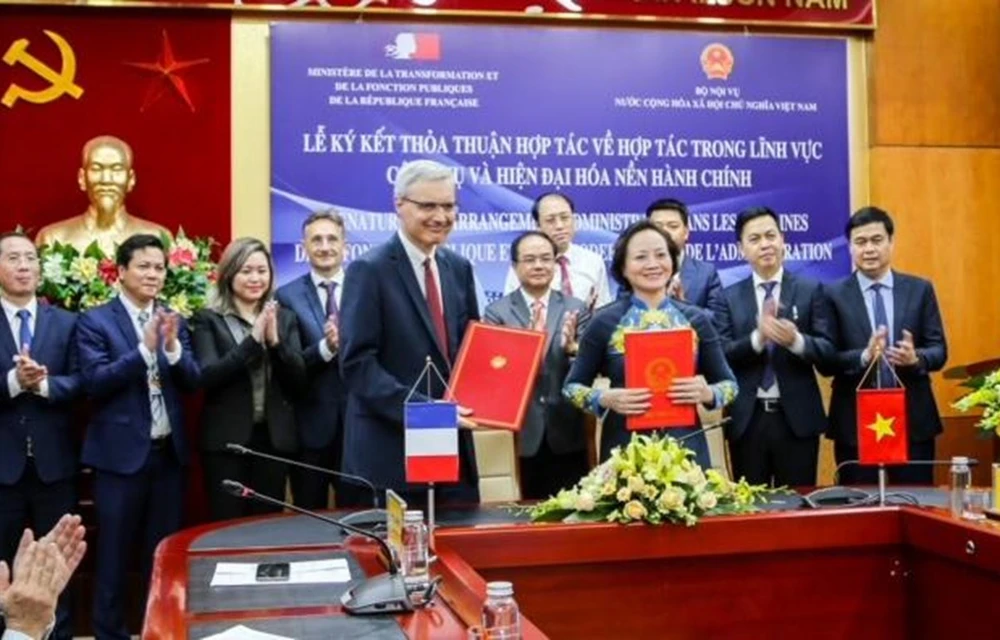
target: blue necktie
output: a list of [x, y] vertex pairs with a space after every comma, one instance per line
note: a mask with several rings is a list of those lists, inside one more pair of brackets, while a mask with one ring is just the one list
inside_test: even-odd
[[[872, 327], [876, 332], [881, 325], [887, 328], [886, 347], [892, 345], [892, 326], [890, 328], [884, 300], [880, 292], [885, 287], [880, 283], [874, 283], [869, 288], [873, 296], [873, 312], [875, 327]], [[879, 363], [881, 383], [881, 387], [895, 386], [895, 379], [891, 367], [884, 359], [880, 359]]]
[[31, 313], [26, 309], [21, 309], [16, 312], [16, 316], [20, 319], [19, 336], [19, 350], [26, 346], [30, 349], [33, 337], [30, 324]]
[[[760, 386], [761, 389], [766, 390], [771, 388], [775, 384], [776, 375], [773, 366], [772, 358], [774, 346], [771, 342], [766, 343], [765, 360], [765, 366]], [[774, 281], [760, 283], [760, 286], [764, 288], [765, 294], [761, 308], [761, 314], [764, 310], [764, 307], [770, 302], [774, 300], [773, 294], [774, 290], [778, 283]]]

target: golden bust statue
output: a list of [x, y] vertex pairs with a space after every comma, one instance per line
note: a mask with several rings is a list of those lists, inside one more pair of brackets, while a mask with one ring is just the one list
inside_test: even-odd
[[125, 202], [127, 194], [133, 189], [136, 179], [133, 163], [133, 154], [129, 145], [121, 139], [110, 136], [98, 136], [87, 142], [82, 150], [82, 165], [78, 173], [78, 183], [81, 190], [87, 193], [90, 205], [83, 214], [48, 225], [41, 229], [36, 238], [36, 245], [51, 244], [57, 241], [63, 244], [70, 244], [82, 253], [94, 240], [107, 256], [113, 257], [116, 246], [132, 235], [139, 233], [171, 234], [166, 228], [154, 222], [133, 216], [127, 212]]

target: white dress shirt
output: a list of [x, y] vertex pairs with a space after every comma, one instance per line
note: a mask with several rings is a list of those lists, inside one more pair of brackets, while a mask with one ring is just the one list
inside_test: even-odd
[[[595, 309], [611, 302], [611, 297], [606, 267], [604, 261], [598, 253], [571, 243], [565, 254], [574, 298], [589, 303], [592, 296], [596, 293]], [[520, 283], [512, 265], [508, 272], [504, 288], [504, 295], [508, 294], [519, 288]], [[558, 262], [554, 266], [554, 277], [549, 287], [554, 290], [562, 291], [562, 269]]]
[[[16, 314], [23, 308], [28, 311], [31, 333], [34, 337], [37, 324], [37, 298], [33, 297], [24, 307], [17, 307], [5, 298], [0, 297], [0, 303], [6, 316], [13, 337], [13, 341], [19, 354], [21, 349], [20, 340], [21, 320]], [[7, 381], [9, 395], [12, 399], [25, 391], [17, 379], [16, 366], [8, 372]], [[48, 378], [44, 378], [39, 384], [38, 391], [31, 391], [42, 397], [49, 398]]]
[[[144, 328], [139, 319], [140, 313], [146, 312], [151, 320], [155, 310], [154, 303], [150, 302], [145, 308], [141, 309], [137, 306], [125, 295], [120, 295], [119, 298], [129, 315], [138, 337], [138, 348], [150, 371], [150, 375], [164, 375], [158, 372], [157, 357], [143, 342]], [[159, 420], [155, 420], [156, 412], [154, 408], [156, 402], [162, 402], [162, 398], [158, 400], [155, 396], [163, 394], [150, 380], [149, 390], [151, 409], [151, 416], [154, 416], [154, 423], [151, 427], [151, 438], [158, 439], [171, 434], [171, 426], [169, 422], [169, 416], [165, 406]], [[164, 349], [164, 353], [170, 365], [174, 365], [180, 360], [182, 353], [182, 346], [178, 340], [176, 351], [171, 352]]]
[[[311, 269], [310, 273], [312, 282], [317, 292], [320, 302], [320, 306], [324, 313], [327, 307], [327, 302], [328, 294], [326, 286], [326, 282], [333, 282], [337, 284], [334, 293], [338, 311], [340, 308], [344, 279], [344, 269], [338, 269], [337, 273], [331, 278], [328, 281]], [[329, 362], [335, 357], [335, 352], [330, 349], [324, 336], [319, 342], [318, 349], [320, 354], [324, 362]]]
[[413, 269], [419, 287], [422, 294], [426, 299], [427, 295], [425, 279], [424, 261], [429, 258], [431, 267], [432, 275], [437, 285], [438, 297], [443, 311], [443, 304], [441, 283], [435, 258], [435, 248], [433, 248], [429, 254], [426, 254], [411, 241], [408, 238], [402, 230], [398, 230], [398, 235]]
[[[773, 277], [766, 280], [759, 276], [756, 272], [752, 272], [752, 278], [758, 315], [761, 313], [766, 292], [762, 285], [766, 282], [776, 282], [772, 293], [772, 297], [776, 306], [776, 315], [787, 318], [788, 314], [777, 306], [779, 304], [783, 274], [782, 266]], [[777, 381], [777, 376], [774, 383], [769, 389], [758, 389], [757, 397], [764, 399], [776, 399], [780, 397], [780, 392]], [[804, 354], [805, 346], [804, 337], [797, 331], [796, 337], [789, 351], [800, 357]], [[751, 333], [751, 345], [755, 352], [760, 353], [764, 352], [765, 344], [757, 328]], [[780, 344], [775, 346], [780, 348]]]

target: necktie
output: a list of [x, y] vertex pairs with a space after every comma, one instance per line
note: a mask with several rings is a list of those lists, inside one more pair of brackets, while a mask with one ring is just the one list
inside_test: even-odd
[[339, 315], [339, 309], [336, 300], [335, 294], [337, 283], [332, 281], [323, 284], [327, 294], [326, 309], [326, 314], [327, 318], [331, 318], [336, 321]]
[[[165, 407], [163, 399], [158, 366], [156, 359], [157, 355], [155, 351], [153, 352], [154, 359], [153, 363], [147, 367], [147, 380], [150, 392], [150, 401], [152, 423], [153, 429], [163, 421], [165, 416]], [[140, 311], [137, 318], [143, 331], [151, 317], [150, 313], [146, 311]]]
[[431, 317], [432, 322], [439, 344], [446, 359], [449, 359], [448, 341], [448, 337], [438, 285], [434, 275], [431, 263], [431, 258], [426, 258], [423, 263], [424, 269], [426, 298]]
[[560, 267], [561, 279], [561, 290], [564, 295], [569, 296], [573, 296], [573, 292], [568, 265], [568, 258], [564, 255], [557, 256], [557, 261]]
[[21, 309], [16, 312], [16, 316], [20, 319], [19, 336], [19, 349], [26, 346], [30, 349], [33, 336], [32, 333], [30, 323], [31, 313], [26, 309]]
[[[886, 336], [887, 347], [892, 344], [892, 329], [889, 325], [885, 304], [881, 292], [884, 286], [880, 283], [875, 283], [870, 286], [873, 298], [873, 313], [875, 326], [873, 330], [877, 331], [880, 326], [886, 327], [887, 331], [887, 338]], [[891, 366], [885, 360], [880, 358], [879, 366], [881, 387], [891, 386], [895, 386], [895, 381]]]
[[544, 304], [539, 300], [532, 301], [532, 329], [538, 331], [545, 331], [545, 323], [543, 314], [544, 310]]
[[[769, 341], [766, 346], [765, 354], [765, 366], [760, 386], [760, 388], [765, 390], [769, 389], [774, 385], [776, 378], [772, 360], [774, 344]], [[760, 285], [764, 290], [765, 294], [762, 306], [762, 313], [765, 308], [774, 303], [774, 290], [777, 285], [776, 281], [762, 282]]]

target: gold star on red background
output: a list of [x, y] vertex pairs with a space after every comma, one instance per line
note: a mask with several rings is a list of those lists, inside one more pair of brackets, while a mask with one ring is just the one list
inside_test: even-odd
[[149, 83], [139, 112], [143, 112], [155, 103], [172, 87], [188, 106], [192, 112], [196, 111], [188, 90], [187, 86], [179, 73], [192, 67], [210, 62], [208, 58], [204, 58], [192, 60], [177, 60], [174, 55], [173, 49], [166, 31], [164, 29], [162, 48], [159, 59], [155, 62], [125, 62], [126, 65], [153, 72], [155, 76]]

